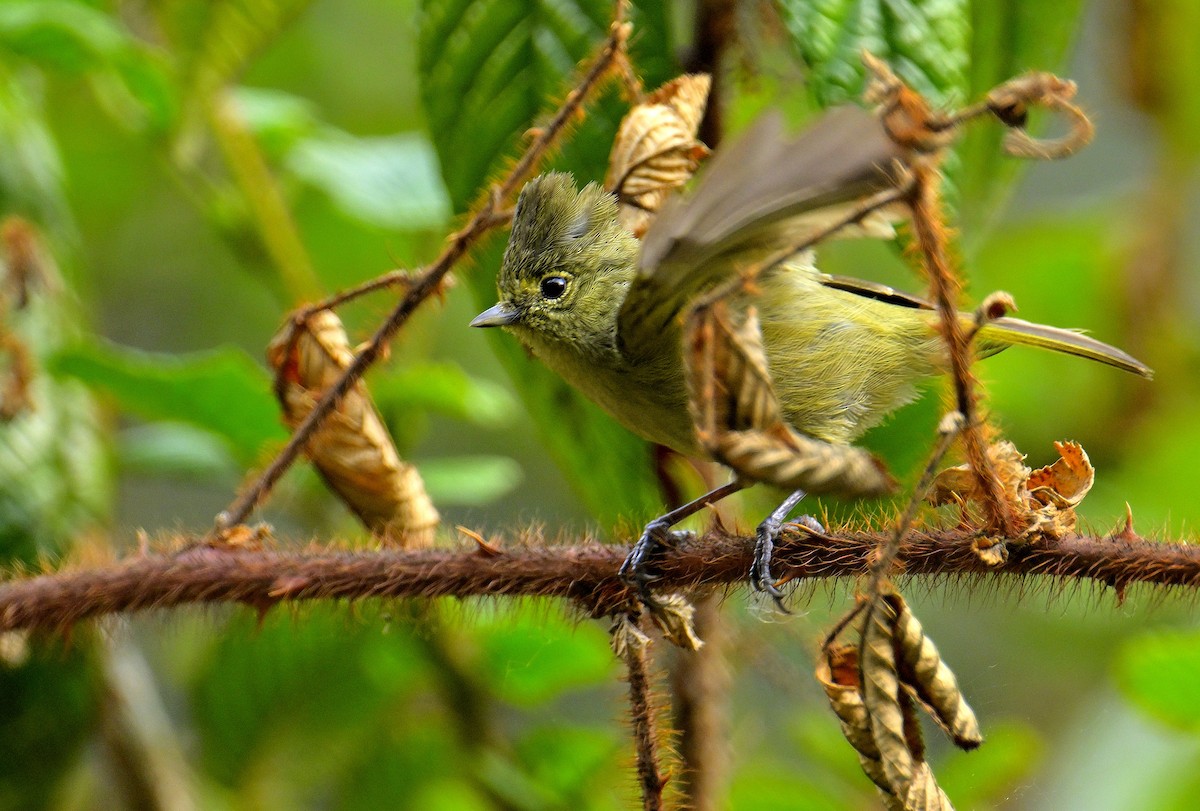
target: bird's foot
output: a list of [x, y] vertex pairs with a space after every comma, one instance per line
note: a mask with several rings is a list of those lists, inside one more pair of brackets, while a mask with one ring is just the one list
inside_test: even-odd
[[651, 590], [651, 585], [659, 577], [651, 569], [653, 565], [653, 558], [677, 544], [694, 538], [695, 534], [689, 531], [673, 531], [669, 528], [673, 525], [664, 516], [649, 523], [623, 563], [618, 573], [621, 580], [628, 586], [636, 590], [640, 601], [647, 606], [653, 606], [655, 602]]
[[[779, 609], [785, 613], [791, 613], [784, 604], [782, 591], [778, 588], [771, 572], [771, 561], [775, 545], [784, 524], [784, 517], [777, 511], [769, 516], [757, 527], [753, 561], [750, 574], [751, 585], [756, 591], [765, 592], [772, 597]], [[811, 515], [803, 515], [792, 523], [816, 534], [825, 535], [825, 528]]]

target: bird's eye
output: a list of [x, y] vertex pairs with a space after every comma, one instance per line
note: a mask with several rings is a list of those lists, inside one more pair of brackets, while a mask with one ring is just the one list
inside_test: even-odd
[[564, 277], [558, 276], [549, 276], [542, 279], [540, 283], [540, 291], [542, 296], [547, 299], [558, 299], [565, 293], [567, 285], [567, 281]]

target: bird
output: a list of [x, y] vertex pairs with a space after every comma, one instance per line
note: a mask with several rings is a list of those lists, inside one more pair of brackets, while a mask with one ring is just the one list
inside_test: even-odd
[[[827, 112], [809, 130], [788, 139], [778, 115], [767, 115], [728, 148], [717, 152], [690, 195], [669, 199], [641, 240], [619, 223], [617, 198], [594, 182], [579, 188], [570, 174], [550, 171], [526, 183], [515, 206], [510, 236], [497, 277], [498, 302], [471, 321], [473, 327], [500, 327], [515, 336], [533, 355], [638, 436], [690, 456], [703, 455], [690, 410], [683, 355], [683, 321], [696, 299], [757, 261], [828, 225], [868, 196], [898, 186], [905, 151], [888, 137], [875, 114], [851, 105]], [[876, 283], [821, 273], [808, 249], [768, 267], [726, 300], [734, 312], [756, 312], [769, 369], [784, 420], [799, 433], [835, 445], [849, 445], [917, 395], [919, 382], [948, 369], [948, 357], [937, 310], [927, 301]], [[976, 355], [985, 358], [1013, 345], [1027, 345], [1077, 355], [1149, 378], [1151, 369], [1127, 353], [1077, 332], [1004, 317], [984, 322], [974, 336]], [[671, 525], [752, 482], [735, 477], [731, 482], [649, 522], [621, 569], [621, 577], [649, 600], [654, 553], [672, 542]], [[784, 521], [806, 493], [798, 489], [758, 526], [750, 583], [781, 601], [770, 570], [771, 550]], [[867, 236], [892, 234], [887, 218], [873, 215], [851, 226]]]

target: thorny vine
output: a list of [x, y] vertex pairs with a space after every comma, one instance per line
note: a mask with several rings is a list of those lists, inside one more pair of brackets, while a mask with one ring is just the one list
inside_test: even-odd
[[[471, 554], [453, 550], [329, 550], [288, 551], [265, 548], [197, 545], [195, 536], [164, 538], [162, 545], [183, 548], [179, 553], [142, 553], [111, 564], [11, 580], [0, 585], [0, 631], [29, 630], [58, 631], [102, 615], [221, 603], [243, 603], [265, 610], [283, 602], [408, 597], [534, 596], [568, 598], [596, 617], [614, 613], [628, 606], [631, 594], [615, 575], [627, 548], [594, 542], [560, 546], [536, 545], [520, 537], [494, 538]], [[970, 529], [912, 529], [899, 551], [895, 564], [906, 578], [981, 576], [1001, 580], [1035, 575], [1065, 581], [1091, 581], [1123, 597], [1128, 586], [1141, 585], [1200, 588], [1200, 546], [1162, 543], [1137, 536], [1130, 522], [1109, 536], [1072, 536], [1050, 543], [1015, 545], [1005, 566], [993, 568], [979, 558], [972, 546], [977, 534]], [[892, 530], [835, 532], [822, 536], [797, 528], [786, 529], [774, 560], [785, 577], [807, 580], [861, 576], [869, 571], [877, 545], [892, 538]], [[751, 560], [753, 539], [715, 530], [664, 555], [660, 583], [665, 591], [741, 585]]]

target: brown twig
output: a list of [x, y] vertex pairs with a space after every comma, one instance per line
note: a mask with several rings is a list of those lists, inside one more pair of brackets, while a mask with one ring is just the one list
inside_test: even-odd
[[[624, 18], [626, 4], [619, 1], [608, 37], [579, 84], [571, 90], [548, 125], [540, 129], [523, 154], [499, 185], [495, 186], [471, 216], [464, 228], [455, 234], [438, 258], [412, 279], [405, 295], [337, 382], [331, 386], [273, 461], [254, 482], [217, 517], [214, 535], [244, 522], [292, 464], [316, 428], [331, 412], [339, 401], [383, 352], [384, 348], [421, 303], [442, 289], [446, 275], [485, 233], [506, 220], [503, 205], [534, 169], [556, 139], [578, 112], [587, 97], [613, 68], [623, 61], [630, 29]], [[375, 289], [397, 283], [394, 274], [385, 274], [386, 282], [368, 282], [361, 289]], [[349, 292], [341, 294], [340, 300], [348, 300]]]
[[[42, 575], [0, 583], [0, 630], [61, 629], [101, 615], [203, 604], [242, 602], [264, 610], [282, 601], [343, 600], [366, 598], [523, 595], [569, 598], [597, 617], [627, 608], [632, 595], [615, 574], [628, 550], [618, 545], [523, 546], [519, 537], [503, 544], [499, 556], [441, 550], [411, 551], [282, 551], [200, 546], [178, 554], [138, 556], [98, 568]], [[1153, 542], [1138, 537], [1128, 525], [1111, 537], [1073, 536], [1031, 544], [1012, 544], [1007, 564], [989, 567], [972, 548], [978, 534], [960, 529], [910, 531], [895, 560], [905, 575], [983, 575], [1000, 578], [1036, 575], [1099, 583], [1121, 592], [1136, 583], [1200, 589], [1200, 545]], [[891, 536], [890, 531], [848, 532], [820, 536], [788, 528], [779, 542], [773, 564], [794, 579], [857, 576], [868, 572], [877, 545]], [[694, 542], [682, 544], [663, 554], [659, 584], [664, 591], [743, 583], [752, 559], [754, 539], [713, 532]], [[174, 543], [195, 544], [197, 537], [180, 537]]]
[[948, 260], [943, 216], [938, 191], [942, 177], [936, 166], [917, 160], [912, 167], [913, 188], [910, 199], [913, 227], [929, 278], [932, 295], [940, 317], [942, 336], [947, 346], [957, 411], [963, 416], [962, 439], [964, 452], [978, 481], [991, 526], [1006, 535], [1014, 535], [1020, 529], [1002, 490], [987, 452], [987, 444], [977, 412], [977, 399], [971, 367], [973, 357], [969, 339], [960, 320], [957, 303], [961, 285]]
[[638, 779], [644, 811], [663, 811], [663, 790], [667, 781], [660, 773], [658, 747], [657, 713], [652, 693], [648, 662], [649, 641], [644, 637], [639, 641], [623, 645], [622, 656], [626, 665], [629, 690], [630, 719], [632, 724], [635, 743]]

